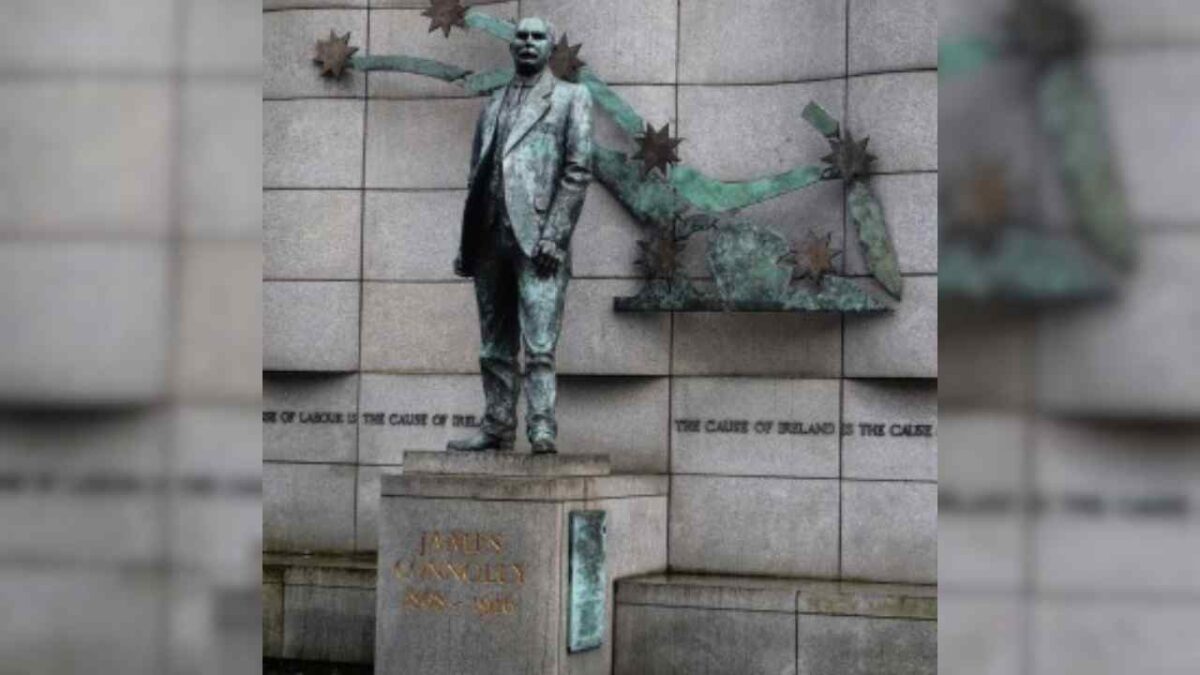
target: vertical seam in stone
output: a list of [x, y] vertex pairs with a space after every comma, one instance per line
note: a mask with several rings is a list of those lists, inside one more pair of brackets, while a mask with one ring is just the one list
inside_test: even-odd
[[[368, 112], [370, 97], [369, 80], [370, 72], [363, 72], [364, 97], [363, 101], [360, 190], [360, 253], [358, 279], [359, 289], [358, 336], [358, 367], [356, 375], [356, 414], [361, 415], [365, 286], [365, 258], [366, 178], [366, 159], [368, 143]], [[356, 418], [355, 431], [355, 470], [354, 470], [352, 526], [353, 539], [352, 550], [359, 551], [359, 528], [358, 493], [362, 475], [360, 442], [361, 438], [361, 420]], [[369, 1], [366, 13], [366, 30], [365, 43], [367, 55], [371, 53], [371, 17], [373, 10]]]
[[168, 81], [168, 122], [171, 126], [167, 141], [168, 171], [168, 211], [166, 265], [163, 282], [167, 301], [164, 360], [165, 402], [160, 409], [163, 418], [157, 433], [162, 441], [158, 453], [163, 489], [155, 498], [159, 503], [158, 526], [160, 540], [159, 559], [155, 565], [159, 588], [158, 602], [162, 617], [154, 629], [158, 636], [156, 653], [160, 672], [172, 673], [170, 617], [172, 613], [172, 545], [173, 541], [172, 514], [179, 506], [174, 479], [178, 468], [178, 416], [181, 399], [179, 374], [183, 312], [184, 239], [182, 224], [182, 143], [184, 139], [186, 63], [186, 14], [184, 0], [176, 0], [172, 5], [172, 31], [175, 39], [174, 62]]
[[[837, 577], [841, 578], [843, 574], [844, 502], [844, 438], [841, 431], [841, 426], [845, 418], [846, 316], [843, 312], [839, 317], [840, 326], [838, 420], [838, 512]], [[850, 118], [849, 85], [850, 65], [850, 5], [853, 0], [846, 0], [845, 4], [843, 98], [843, 128], [848, 129]], [[842, 181], [843, 195], [841, 202], [843, 215], [843, 235], [841, 263], [843, 274], [846, 270], [848, 256], [846, 252], [851, 244], [848, 229], [848, 210], [846, 200], [848, 187], [845, 180]]]
[[[675, 380], [674, 361], [675, 329], [676, 312], [668, 312], [669, 329], [668, 334], [668, 403], [666, 419], [668, 448], [666, 522], [666, 540], [665, 547], [667, 572], [671, 567], [671, 550], [672, 510], [674, 479], [673, 434], [672, 423], [674, 411], [673, 402]], [[682, 8], [682, 0], [676, 0], [675, 80], [672, 85], [674, 96], [673, 112], [676, 137], [679, 133], [679, 110], [681, 38]], [[615, 598], [614, 596], [614, 617], [616, 611]]]

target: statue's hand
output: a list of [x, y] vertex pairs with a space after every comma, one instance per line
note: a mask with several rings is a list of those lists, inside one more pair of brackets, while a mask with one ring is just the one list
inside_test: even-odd
[[470, 276], [465, 269], [462, 258], [461, 253], [454, 258], [453, 267], [454, 274], [459, 277], [466, 278]]
[[559, 246], [550, 240], [541, 240], [535, 249], [532, 262], [538, 275], [542, 277], [554, 276], [565, 261], [565, 254]]

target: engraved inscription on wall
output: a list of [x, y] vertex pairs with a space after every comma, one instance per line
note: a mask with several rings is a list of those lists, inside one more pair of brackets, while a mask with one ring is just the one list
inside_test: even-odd
[[906, 421], [896, 422], [845, 422], [765, 419], [714, 418], [677, 418], [673, 421], [675, 432], [683, 434], [718, 434], [832, 436], [840, 432], [841, 436], [935, 438], [935, 424]]
[[401, 583], [401, 612], [464, 614], [482, 619], [518, 615], [521, 610], [521, 594], [526, 582], [526, 562], [513, 557], [507, 538], [503, 533], [455, 530], [451, 531], [423, 531], [411, 544], [411, 554], [393, 561], [391, 569], [392, 576]]

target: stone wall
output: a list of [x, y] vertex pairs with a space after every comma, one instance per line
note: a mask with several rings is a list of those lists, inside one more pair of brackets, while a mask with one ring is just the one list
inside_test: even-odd
[[[519, 1], [487, 4], [497, 16], [544, 15], [583, 47], [581, 56], [655, 126], [670, 122], [683, 138], [682, 160], [720, 179], [748, 179], [815, 161], [828, 150], [799, 114], [811, 98], [841, 119], [880, 156], [873, 183], [882, 198], [905, 277], [905, 297], [892, 314], [873, 318], [784, 314], [616, 314], [611, 300], [638, 287], [634, 259], [642, 229], [599, 184], [592, 187], [574, 242], [575, 267], [560, 350], [562, 451], [611, 453], [617, 471], [671, 474], [669, 557], [672, 570], [933, 583], [936, 579], [936, 438], [936, 422], [937, 333], [936, 284], [937, 85], [933, 0], [775, 0], [753, 4], [732, 0]], [[441, 83], [394, 73], [351, 73], [338, 83], [320, 79], [310, 61], [314, 42], [333, 28], [370, 54], [405, 52], [481, 69], [507, 63], [504, 44], [473, 33], [429, 34], [420, 1], [266, 0], [264, 19], [264, 548], [270, 552], [373, 552], [380, 474], [399, 470], [403, 449], [442, 448], [447, 439], [468, 432], [483, 403], [477, 377], [478, 330], [471, 285], [451, 275], [467, 175], [470, 137], [482, 102]], [[848, 240], [841, 182], [829, 183], [746, 209], [744, 215], [799, 241], [808, 230], [831, 234], [838, 249]], [[629, 149], [631, 144], [599, 110], [596, 136], [607, 145]], [[862, 257], [852, 250], [839, 261], [850, 275], [864, 275]], [[746, 433], [722, 433], [711, 420], [746, 421]], [[779, 420], [818, 426], [788, 426], [797, 433], [779, 434]], [[852, 437], [836, 433], [839, 420], [854, 428]], [[770, 433], [756, 433], [758, 421], [771, 421]], [[690, 269], [705, 274], [697, 255]]]

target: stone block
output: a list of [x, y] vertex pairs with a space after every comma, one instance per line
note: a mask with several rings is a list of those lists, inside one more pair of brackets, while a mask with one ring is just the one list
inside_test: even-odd
[[435, 191], [367, 192], [363, 228], [364, 244], [363, 257], [364, 277], [371, 280], [390, 281], [451, 281], [456, 279], [453, 270], [453, 262], [459, 251], [462, 218], [467, 194], [466, 190], [441, 190]]
[[1200, 270], [1194, 263], [1200, 252], [1200, 238], [1182, 232], [1153, 234], [1142, 238], [1138, 273], [1124, 281], [1118, 299], [1074, 312], [1043, 316], [1038, 328], [1036, 386], [1039, 406], [1059, 413], [1093, 416], [1146, 418], [1194, 415], [1200, 408], [1200, 390], [1194, 385], [1200, 377], [1200, 330], [1189, 312], [1180, 308], [1193, 306]]
[[973, 589], [1002, 589], [1015, 591], [1023, 585], [1027, 537], [1023, 507], [1028, 498], [1023, 478], [1027, 425], [1018, 413], [956, 411], [943, 407], [939, 414], [939, 511], [938, 516], [939, 582], [943, 587]]
[[829, 152], [828, 142], [800, 116], [809, 101], [815, 101], [836, 118], [843, 118], [844, 83], [839, 80], [812, 83], [750, 86], [680, 86], [678, 96], [679, 136], [687, 139], [678, 149], [683, 161], [710, 176], [722, 180], [745, 180], [763, 177], [790, 170], [800, 165], [820, 164], [820, 158]]
[[132, 403], [156, 400], [166, 391], [168, 330], [169, 325], [167, 247], [160, 243], [124, 241], [108, 243], [13, 240], [0, 244], [0, 325], [5, 326], [5, 348], [0, 358], [0, 401], [25, 404], [93, 404]]
[[884, 619], [847, 616], [825, 616], [799, 615], [796, 627], [797, 637], [798, 672], [816, 675], [866, 675], [880, 673], [903, 675], [935, 675], [938, 671], [938, 651], [937, 622], [931, 621]]
[[[52, 62], [58, 71], [80, 72], [102, 72], [151, 70], [164, 73], [177, 61], [178, 45], [171, 29], [175, 9], [172, 5], [154, 0], [99, 0], [90, 2], [47, 3], [31, 2], [12, 5], [5, 22], [9, 38], [0, 49], [0, 59], [10, 71], [42, 71]], [[85, 24], [88, 30], [76, 29]]]
[[189, 82], [184, 89], [182, 156], [179, 166], [182, 175], [181, 216], [183, 232], [191, 238], [230, 238], [258, 240], [262, 234], [263, 200], [261, 188], [263, 156], [262, 152], [263, 124], [261, 92], [258, 80], [231, 83], [200, 81]]
[[679, 378], [674, 381], [672, 395], [672, 474], [706, 474], [816, 478], [837, 478], [839, 470], [839, 438], [838, 434], [839, 386], [837, 380], [791, 380], [756, 378]]
[[933, 277], [905, 277], [903, 299], [891, 313], [878, 316], [852, 316], [845, 319], [844, 361], [845, 376], [860, 378], [937, 378], [938, 328], [937, 279]]
[[166, 420], [157, 414], [134, 408], [103, 414], [87, 409], [73, 411], [69, 407], [35, 414], [10, 411], [0, 417], [0, 460], [9, 478], [0, 494], [0, 508], [6, 515], [0, 522], [0, 533], [13, 559], [62, 561], [68, 565], [87, 560], [94, 567], [153, 565], [161, 561], [166, 521], [163, 496], [153, 488], [163, 477]]
[[466, 188], [474, 129], [484, 102], [478, 99], [433, 99], [429, 100], [385, 100], [371, 101], [367, 111], [366, 186], [372, 188]]
[[263, 0], [263, 9], [265, 14], [275, 11], [288, 12], [309, 9], [340, 8], [350, 7], [354, 8], [359, 7], [367, 8], [368, 4], [376, 5], [378, 1], [369, 3], [368, 0]]
[[1022, 672], [1023, 635], [1027, 632], [1024, 599], [1015, 594], [1003, 595], [976, 595], [965, 593], [943, 592], [939, 598], [940, 622], [938, 629], [938, 663], [943, 672], [973, 672], [999, 675]]
[[[666, 478], [645, 476], [512, 477], [412, 474], [383, 476], [378, 587], [378, 635], [376, 667], [383, 670], [419, 670], [456, 675], [499, 672], [542, 673], [611, 672], [612, 637], [606, 628], [600, 649], [569, 654], [565, 635], [568, 586], [568, 514], [579, 509], [601, 509], [609, 513], [608, 553], [611, 577], [660, 571], [665, 567]], [[607, 600], [603, 626], [612, 626], [611, 600]], [[610, 580], [606, 596], [613, 597]]]
[[[265, 15], [259, 3], [247, 3], [240, 0], [217, 0], [216, 2], [188, 3], [185, 7], [186, 25], [185, 46], [183, 60], [186, 68], [194, 72], [232, 71], [262, 77], [262, 66], [251, 59], [246, 59], [245, 55], [263, 53], [263, 42], [267, 34], [264, 30]], [[220, 50], [213, 47], [220, 44]]]
[[473, 287], [470, 282], [421, 284], [409, 283], [368, 283], [364, 285], [362, 328], [362, 366], [364, 370], [381, 370], [406, 373], [478, 373], [479, 330]]
[[[0, 232], [11, 234], [59, 235], [92, 238], [114, 235], [164, 236], [168, 230], [170, 204], [171, 91], [167, 82], [135, 81], [97, 83], [62, 79], [11, 78], [0, 86], [0, 128], [6, 129], [6, 148], [0, 166], [6, 185], [1, 197]], [[57, 54], [41, 61], [65, 66]], [[74, 54], [85, 46], [77, 45], [65, 51]], [[80, 161], [83, 157], [98, 158], [94, 161]]]
[[732, 0], [683, 0], [680, 5], [680, 27], [679, 76], [682, 82], [737, 84], [824, 79], [845, 75], [846, 63], [846, 6], [839, 0], [771, 0], [749, 4]]
[[[897, 255], [901, 272], [905, 274], [925, 274], [936, 273], [938, 268], [938, 176], [934, 174], [912, 174], [908, 175], [881, 175], [872, 178], [870, 185], [881, 204]], [[859, 246], [854, 224], [850, 224], [849, 239], [843, 251], [848, 274], [870, 274]]]
[[261, 397], [261, 379], [263, 349], [262, 296], [254, 291], [260, 288], [262, 257], [259, 242], [210, 242], [188, 241], [182, 245], [180, 254], [182, 273], [180, 292], [180, 307], [176, 310], [179, 322], [175, 368], [174, 388], [184, 397], [236, 399], [256, 401]]
[[672, 500], [669, 547], [671, 569], [688, 572], [783, 576], [834, 577], [838, 574], [838, 488], [837, 481], [715, 476], [673, 476], [672, 481]]
[[1018, 407], [1027, 403], [1033, 394], [1036, 319], [1025, 314], [973, 311], [961, 306], [956, 306], [939, 317], [939, 399], [944, 403], [966, 406]]
[[[21, 607], [21, 612], [6, 612], [0, 619], [0, 648], [5, 656], [5, 668], [13, 672], [71, 672], [84, 663], [102, 673], [141, 673], [158, 671], [164, 662], [164, 630], [172, 616], [164, 599], [172, 589], [154, 573], [109, 568], [87, 561], [68, 571], [61, 566], [8, 564], [0, 569], [0, 596], [6, 607]], [[52, 642], [46, 639], [48, 632], [56, 637]], [[55, 517], [43, 513], [39, 518]]]
[[[1113, 592], [1168, 594], [1200, 590], [1200, 575], [1188, 559], [1200, 542], [1200, 533], [1185, 503], [1200, 492], [1200, 459], [1192, 451], [1200, 441], [1200, 431], [1184, 428], [1148, 435], [1145, 429], [1116, 427], [1110, 424], [1045, 420], [1035, 427], [1033, 453], [1037, 491], [1050, 506], [1033, 525], [1034, 578], [1038, 588], [1051, 592], [1092, 592], [1099, 587]], [[1145, 573], [1152, 565], [1154, 574]]]
[[846, 481], [842, 487], [842, 574], [845, 578], [883, 582], [916, 583], [936, 583], [938, 546], [937, 531], [937, 485], [932, 483], [870, 481], [866, 482]]
[[641, 276], [636, 264], [639, 255], [637, 241], [645, 239], [653, 232], [650, 228], [642, 225], [601, 185], [594, 183], [589, 192], [572, 238], [572, 274], [575, 279], [593, 277], [616, 278], [631, 278]]
[[938, 3], [934, 0], [857, 0], [849, 4], [849, 61], [851, 73], [865, 73], [895, 70], [934, 69], [938, 68]]
[[272, 190], [264, 193], [262, 218], [263, 278], [271, 280], [355, 280], [359, 277], [362, 227], [362, 195], [356, 191], [312, 190]]
[[776, 377], [828, 378], [840, 376], [842, 339], [840, 317], [806, 314], [702, 313], [676, 315], [674, 328], [673, 375], [766, 375]]
[[309, 552], [345, 552], [354, 550], [354, 532], [356, 480], [356, 467], [349, 465], [319, 464], [300, 464], [263, 462], [263, 526], [263, 551]]
[[262, 183], [264, 188], [359, 188], [363, 179], [363, 119], [365, 102], [361, 100], [289, 100], [291, 101], [263, 101], [263, 174]]
[[[590, 377], [570, 375], [560, 378], [557, 414], [559, 425], [558, 445], [561, 453], [597, 453], [609, 455], [615, 473], [666, 473], [668, 469], [668, 437], [667, 418], [669, 413], [670, 385], [666, 378], [638, 377]], [[517, 451], [523, 451], [528, 446], [523, 431], [518, 436]]]
[[796, 580], [756, 577], [673, 574], [663, 574], [624, 579], [618, 583], [617, 596], [618, 606], [654, 606], [668, 608], [689, 608], [709, 610], [727, 610], [792, 614], [796, 612], [797, 595], [800, 585]]
[[612, 308], [613, 298], [634, 295], [638, 282], [619, 280], [576, 280], [569, 286], [564, 316], [564, 324], [558, 352], [559, 373], [576, 375], [667, 375], [670, 362], [670, 317], [659, 314], [637, 315], [615, 313]]
[[375, 641], [375, 614], [376, 594], [373, 589], [289, 584], [284, 588], [284, 658], [308, 661], [365, 664], [373, 661]]
[[379, 534], [379, 516], [381, 488], [381, 476], [385, 473], [402, 473], [402, 466], [359, 465], [357, 475], [357, 492], [355, 528], [355, 549], [361, 552], [378, 550]]
[[872, 479], [923, 480], [934, 481], [938, 480], [938, 457], [937, 424], [938, 404], [936, 383], [931, 381], [882, 380], [878, 381], [848, 380], [844, 382], [843, 423], [854, 428], [852, 433], [842, 437], [842, 475], [847, 478]]
[[[676, 88], [671, 85], [618, 85], [610, 85], [611, 89], [630, 105], [645, 121], [656, 129], [669, 123], [674, 130], [677, 124], [676, 103]], [[593, 137], [597, 144], [632, 155], [637, 152], [638, 146], [634, 139], [616, 124], [610, 115], [597, 107], [594, 112], [594, 122]]]
[[359, 459], [357, 422], [359, 389], [359, 376], [293, 373], [264, 373], [262, 385], [262, 456], [263, 460], [354, 463]]
[[[1115, 155], [1117, 173], [1126, 191], [1130, 216], [1135, 223], [1178, 226], [1194, 233], [1200, 214], [1188, 176], [1200, 171], [1200, 160], [1190, 146], [1200, 136], [1200, 123], [1188, 116], [1178, 116], [1178, 111], [1200, 105], [1200, 95], [1187, 85], [1200, 70], [1200, 58], [1193, 54], [1177, 50], [1150, 50], [1137, 54], [1111, 54], [1096, 58], [1091, 70], [1105, 108], [1106, 124]], [[1171, 157], [1171, 170], [1163, 170], [1162, 157]], [[1128, 14], [1141, 14], [1148, 10], [1128, 9]]]
[[850, 79], [848, 87], [849, 111], [848, 129], [858, 138], [871, 137], [870, 150], [880, 158], [872, 167], [877, 172], [931, 171], [938, 169], [938, 84], [936, 72], [911, 72], [863, 76]]
[[[429, 6], [427, 2], [416, 5], [421, 9], [373, 9], [370, 23], [371, 54], [407, 54], [440, 61], [476, 72], [483, 72], [512, 66], [507, 44], [481, 31], [453, 31], [449, 40], [439, 31], [429, 32], [430, 19], [422, 15], [422, 10]], [[369, 95], [374, 98], [420, 98], [465, 97], [471, 95], [459, 86], [415, 74], [391, 73], [375, 73], [369, 77]], [[518, 2], [514, 1], [490, 5], [485, 11], [495, 18], [514, 21], [517, 15]]]
[[616, 627], [616, 661], [613, 673], [620, 675], [639, 675], [646, 672], [661, 675], [691, 675], [699, 673], [795, 673], [796, 617], [790, 613], [756, 611], [720, 610], [618, 604]]
[[263, 290], [263, 369], [268, 370], [291, 371], [349, 371], [359, 368], [359, 284], [351, 282], [264, 282]]
[[588, 0], [521, 0], [522, 16], [540, 16], [554, 23], [560, 35], [567, 34], [571, 44], [583, 43], [581, 58], [609, 83], [652, 84], [671, 83], [675, 81], [677, 44], [677, 3], [670, 0], [613, 0], [599, 4]]
[[1112, 675], [1129, 672], [1162, 673], [1186, 673], [1200, 656], [1200, 648], [1190, 627], [1200, 620], [1200, 611], [1193, 602], [1164, 602], [1153, 600], [1151, 596], [1133, 601], [1097, 599], [1090, 603], [1073, 603], [1052, 599], [1038, 599], [1027, 612], [1030, 640], [1028, 658], [1038, 666], [1031, 671], [1039, 675], [1058, 673]]
[[263, 658], [283, 658], [284, 622], [284, 588], [282, 583], [268, 583], [264, 582], [262, 588], [262, 620]]
[[[478, 424], [483, 405], [479, 375], [397, 375], [365, 374], [362, 383], [359, 426], [359, 462], [366, 464], [401, 465], [404, 451], [444, 449], [448, 440], [471, 434]], [[437, 422], [440, 416], [446, 416], [441, 425]]]
[[358, 55], [366, 53], [368, 20], [366, 10], [325, 10], [268, 12], [263, 15], [263, 69], [262, 96], [266, 99], [309, 97], [361, 97], [365, 95], [367, 74], [351, 67], [339, 78], [321, 76], [319, 66], [313, 62], [318, 40], [327, 40], [332, 29], [338, 37], [350, 32], [350, 45], [359, 47]]
[[1171, 0], [1152, 0], [1137, 6], [1131, 6], [1118, 0], [1088, 0], [1084, 5], [1095, 32], [1095, 40], [1101, 45], [1113, 47], [1132, 44], [1175, 44], [1196, 39], [1200, 34], [1200, 18], [1191, 12], [1184, 11]]

